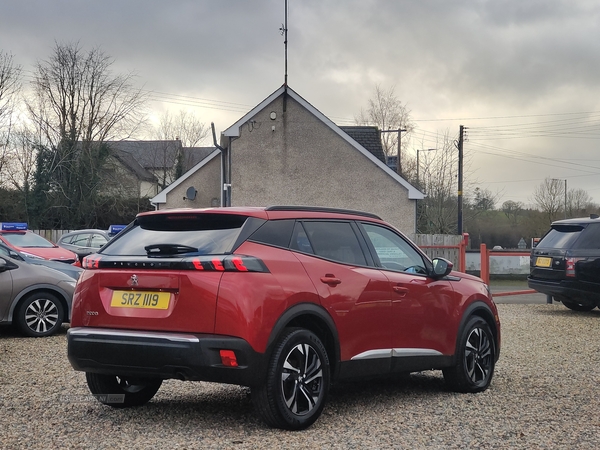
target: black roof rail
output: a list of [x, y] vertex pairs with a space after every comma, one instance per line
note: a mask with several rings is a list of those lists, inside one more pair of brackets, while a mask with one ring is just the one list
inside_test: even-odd
[[317, 212], [321, 212], [342, 214], [355, 215], [367, 217], [379, 220], [383, 220], [382, 218], [375, 214], [362, 211], [346, 209], [326, 207], [301, 206], [283, 205], [272, 205], [265, 208], [266, 211], [296, 211]]

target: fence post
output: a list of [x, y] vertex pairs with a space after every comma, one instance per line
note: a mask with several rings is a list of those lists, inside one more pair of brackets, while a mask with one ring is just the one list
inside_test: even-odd
[[466, 273], [466, 249], [468, 245], [469, 238], [469, 234], [467, 233], [463, 233], [462, 238], [459, 245], [459, 271]]
[[487, 249], [486, 244], [482, 243], [480, 246], [480, 260], [481, 258], [480, 266], [481, 268], [480, 273], [480, 277], [485, 283], [489, 285], [490, 278], [489, 269], [489, 253]]

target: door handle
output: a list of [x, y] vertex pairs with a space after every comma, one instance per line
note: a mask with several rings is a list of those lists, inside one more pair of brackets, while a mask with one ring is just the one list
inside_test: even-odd
[[331, 274], [326, 274], [326, 275], [320, 278], [320, 279], [323, 283], [328, 285], [332, 287], [334, 287], [342, 282], [340, 279], [335, 277], [335, 275]]
[[399, 294], [403, 297], [409, 292], [409, 288], [398, 285], [394, 285], [393, 288], [394, 291]]

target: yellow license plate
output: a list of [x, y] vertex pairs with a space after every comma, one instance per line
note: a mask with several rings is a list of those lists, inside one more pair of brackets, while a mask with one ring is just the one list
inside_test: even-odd
[[549, 267], [551, 266], [552, 258], [548, 257], [537, 257], [535, 265], [538, 267]]
[[138, 308], [143, 309], [167, 309], [170, 301], [170, 292], [134, 291], [114, 291], [112, 295], [111, 304], [112, 307]]

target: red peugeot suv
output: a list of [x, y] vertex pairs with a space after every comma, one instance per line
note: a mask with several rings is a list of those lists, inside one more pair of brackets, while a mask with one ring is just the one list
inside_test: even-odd
[[374, 214], [318, 207], [275, 206], [264, 207], [165, 210], [139, 214], [135, 221], [96, 254], [86, 257], [74, 296], [71, 326], [68, 332], [68, 357], [75, 370], [85, 371], [89, 390], [100, 402], [116, 407], [140, 406], [152, 399], [164, 379], [201, 380], [250, 386], [256, 411], [268, 425], [286, 429], [304, 429], [321, 415], [331, 382], [433, 369], [442, 371], [449, 388], [462, 392], [481, 392], [489, 386], [500, 351], [500, 325], [497, 310], [486, 285], [479, 278], [452, 271], [452, 263], [443, 259], [429, 259], [411, 241]]

